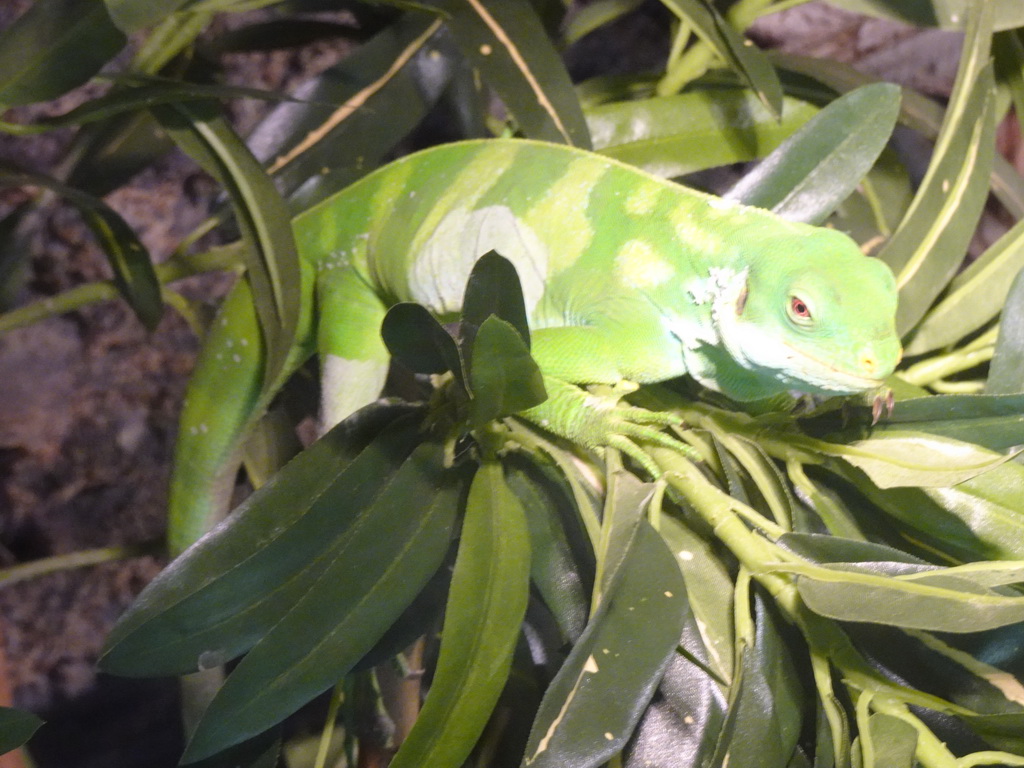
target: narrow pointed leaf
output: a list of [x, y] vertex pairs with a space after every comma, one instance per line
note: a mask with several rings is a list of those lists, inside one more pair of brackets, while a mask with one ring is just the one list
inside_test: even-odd
[[427, 765], [438, 768], [458, 768], [472, 750], [504, 686], [529, 595], [530, 548], [529, 535], [522, 506], [505, 483], [500, 463], [486, 462], [479, 468], [470, 489], [442, 632], [440, 656], [422, 711], [392, 762], [390, 768], [410, 768]]
[[793, 566], [784, 566], [779, 569], [800, 574], [797, 585], [801, 597], [811, 610], [823, 616], [844, 621], [878, 623], [914, 629], [948, 632], [970, 632], [986, 630], [1024, 621], [1024, 597], [1000, 594], [971, 582], [938, 572], [932, 577], [944, 576], [942, 585], [914, 580], [877, 575], [867, 565], [835, 564], [829, 568]]
[[526, 748], [523, 765], [533, 768], [560, 768], [569, 765], [585, 768], [598, 766], [624, 747], [656, 687], [682, 631], [686, 595], [679, 570], [663, 542], [646, 521], [642, 521], [619, 578], [603, 602], [545, 694]]
[[581, 542], [585, 534], [579, 527], [578, 512], [571, 488], [554, 468], [535, 459], [528, 459], [523, 455], [505, 457], [506, 480], [525, 510], [531, 541], [531, 580], [557, 621], [563, 634], [568, 640], [576, 641], [585, 629], [588, 609], [587, 587], [592, 581], [593, 558], [585, 559], [580, 547], [572, 544]]
[[276, 625], [238, 664], [209, 706], [191, 738], [182, 761], [188, 763], [203, 759], [270, 727], [337, 682], [367, 653], [413, 600], [441, 564], [448, 548], [458, 508], [461, 472], [443, 469], [443, 446], [426, 442], [417, 448], [352, 531], [331, 549], [325, 570]]
[[125, 36], [113, 23], [104, 0], [35, 0], [16, 21], [0, 33], [0, 107], [4, 108], [33, 102], [50, 100], [84, 83], [121, 50], [126, 42]]
[[928, 434], [894, 429], [872, 438], [824, 448], [824, 452], [840, 457], [865, 472], [879, 488], [891, 488], [903, 486], [941, 487], [954, 485], [991, 470], [1008, 460], [1011, 456], [993, 452], [971, 443]]
[[264, 381], [265, 386], [273, 386], [285, 366], [297, 332], [302, 302], [300, 294], [300, 269], [288, 208], [269, 177], [238, 135], [225, 119], [210, 109], [187, 103], [154, 108], [154, 113], [173, 140], [222, 184], [231, 198], [239, 228], [246, 244], [247, 272], [267, 350]]
[[888, 141], [899, 113], [900, 94], [898, 86], [880, 83], [850, 91], [814, 116], [775, 150], [725, 196], [742, 203], [770, 209], [784, 218], [811, 223], [821, 223], [856, 187], [874, 164]]
[[917, 355], [949, 345], [977, 330], [999, 313], [1005, 302], [1014, 278], [1024, 267], [1024, 221], [1019, 223], [1006, 233], [978, 259], [972, 263], [950, 283], [948, 294], [927, 314], [920, 325], [914, 330], [905, 347], [906, 355]]
[[636, 166], [656, 175], [672, 178], [708, 168], [759, 159], [775, 148], [816, 113], [816, 107], [798, 99], [787, 97], [783, 99], [781, 118], [776, 118], [752, 92], [734, 88], [696, 90], [676, 95], [616, 101], [587, 109], [585, 115], [593, 140], [595, 149], [608, 156]]
[[[1024, 394], [987, 395], [942, 395], [922, 397], [899, 401], [899, 405], [887, 419], [874, 428], [874, 434], [883, 435], [889, 432], [909, 429], [975, 444], [994, 451], [1001, 451], [1024, 443]], [[1024, 354], [1019, 364], [1011, 369], [1014, 375], [1024, 368]], [[1024, 379], [1020, 388], [1024, 392]], [[1003, 328], [1008, 328], [1004, 319]]]
[[781, 114], [783, 93], [777, 73], [761, 51], [748, 41], [727, 22], [712, 5], [704, 0], [666, 0], [665, 4], [676, 13], [691, 24], [696, 34], [754, 90], [764, 105], [777, 117]]
[[276, 477], [245, 501], [233, 515], [159, 575], [128, 610], [109, 635], [99, 664], [104, 671], [130, 676], [182, 674], [233, 659], [263, 637], [311, 587], [329, 565], [331, 552], [356, 534], [377, 499], [394, 480], [395, 472], [416, 445], [419, 418], [401, 418], [380, 432], [380, 436], [361, 451], [348, 425], [339, 425], [286, 465]]
[[1022, 269], [1014, 280], [1005, 305], [995, 350], [986, 387], [986, 392], [992, 394], [1024, 393], [1024, 269]]
[[35, 715], [26, 711], [5, 707], [0, 707], [0, 755], [10, 752], [28, 741], [44, 721]]
[[464, 55], [502, 99], [527, 137], [589, 148], [590, 140], [580, 106], [561, 58], [555, 50], [532, 6], [527, 0], [444, 0], [439, 5], [446, 15], [445, 21]]
[[111, 15], [119, 28], [128, 33], [139, 30], [163, 20], [174, 11], [187, 4], [190, 0], [105, 0]]
[[904, 334], [916, 325], [959, 267], [988, 193], [994, 146], [995, 106], [991, 64], [988, 59], [991, 30], [991, 7], [984, 2], [975, 6], [966, 36], [956, 83], [927, 173], [904, 221], [878, 255], [894, 270], [900, 292], [897, 319], [897, 329]]
[[738, 667], [731, 687], [727, 714], [711, 765], [788, 765], [793, 756], [800, 730], [803, 691], [792, 658], [793, 652], [780, 632], [780, 625], [761, 595], [757, 594], [755, 601], [756, 611], [756, 631], [753, 647], [742, 643], [737, 653]]
[[56, 180], [39, 174], [11, 173], [0, 170], [0, 186], [41, 186], [57, 192], [77, 208], [87, 225], [96, 237], [112, 269], [117, 289], [147, 329], [154, 330], [163, 315], [163, 304], [160, 283], [147, 250], [133, 230], [118, 213], [98, 198], [60, 183]]
[[254, 155], [265, 163], [282, 193], [289, 197], [293, 212], [304, 210], [354, 181], [377, 166], [382, 158], [423, 119], [439, 98], [454, 72], [458, 55], [451, 41], [444, 35], [440, 20], [423, 14], [409, 14], [383, 30], [342, 60], [299, 88], [293, 100], [278, 104], [247, 138]]

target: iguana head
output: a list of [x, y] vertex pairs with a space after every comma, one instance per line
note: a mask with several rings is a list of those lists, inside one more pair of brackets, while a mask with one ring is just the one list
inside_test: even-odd
[[[711, 318], [722, 344], [732, 358], [759, 382], [758, 389], [792, 390], [825, 395], [851, 394], [879, 387], [899, 362], [902, 352], [895, 326], [897, 293], [894, 277], [884, 262], [864, 256], [852, 240], [836, 231], [808, 228], [803, 236], [759, 243], [760, 256], [731, 278], [716, 292]], [[731, 393], [725, 380], [722, 391], [745, 400], [741, 393]]]

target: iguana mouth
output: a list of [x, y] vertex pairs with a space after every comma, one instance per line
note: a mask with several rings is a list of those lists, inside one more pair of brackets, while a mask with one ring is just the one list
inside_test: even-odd
[[857, 392], [869, 390], [882, 386], [884, 382], [884, 377], [873, 377], [851, 372], [837, 368], [832, 364], [793, 346], [786, 342], [782, 342], [784, 346], [792, 352], [797, 359], [811, 365], [801, 369], [801, 374], [807, 374], [807, 381], [828, 390], [838, 392]]

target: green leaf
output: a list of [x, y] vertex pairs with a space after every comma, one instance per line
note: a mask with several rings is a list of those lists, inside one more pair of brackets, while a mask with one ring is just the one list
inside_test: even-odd
[[590, 148], [590, 140], [580, 106], [562, 60], [552, 45], [531, 4], [526, 0], [441, 0], [438, 5], [445, 14], [445, 20], [464, 56], [484, 77], [515, 117], [526, 137]]
[[898, 522], [909, 528], [906, 538], [920, 540], [958, 559], [1024, 559], [1024, 466], [1014, 462], [1006, 462], [987, 472], [950, 487], [930, 488], [895, 488], [882, 490], [866, 479], [851, 477], [861, 492]]
[[575, 642], [585, 629], [588, 609], [587, 586], [592, 584], [593, 559], [584, 542], [585, 532], [580, 528], [579, 513], [572, 492], [561, 475], [551, 466], [525, 454], [511, 454], [504, 458], [507, 484], [520, 501], [525, 512], [531, 540], [531, 580], [555, 618], [564, 637]]
[[783, 92], [777, 73], [761, 51], [748, 41], [727, 22], [712, 5], [704, 0], [663, 0], [666, 6], [691, 24], [694, 31], [755, 93], [769, 111], [778, 118], [782, 110]]
[[585, 114], [595, 147], [600, 153], [638, 167], [656, 175], [672, 178], [708, 168], [762, 158], [815, 114], [816, 108], [803, 101], [788, 97], [783, 99], [780, 119], [776, 118], [752, 92], [735, 88], [707, 88], [676, 95], [607, 103], [588, 109]]
[[1015, 277], [1004, 308], [998, 337], [985, 391], [990, 394], [1024, 393], [1024, 268]]
[[904, 221], [878, 254], [896, 273], [899, 293], [897, 328], [903, 335], [916, 325], [959, 267], [989, 191], [989, 181], [994, 147], [995, 105], [991, 64], [988, 60], [991, 31], [991, 5], [981, 2], [972, 16], [965, 40], [955, 86], [927, 173]]
[[894, 577], [877, 574], [886, 564], [873, 564], [833, 564], [827, 568], [819, 566], [781, 565], [777, 570], [799, 574], [797, 588], [807, 607], [820, 615], [843, 621], [880, 623], [907, 628], [949, 632], [975, 632], [1024, 621], [1024, 597], [1005, 595], [979, 585], [973, 581], [955, 576], [955, 568], [926, 573], [932, 584], [913, 572]]
[[365, 509], [356, 526], [331, 548], [321, 574], [265, 637], [242, 659], [208, 707], [189, 742], [182, 763], [195, 762], [262, 731], [281, 720], [340, 679], [367, 653], [421, 590], [443, 561], [452, 533], [459, 504], [461, 472], [443, 468], [444, 447], [427, 442], [418, 447], [371, 506]]
[[868, 733], [861, 733], [860, 740], [864, 768], [914, 768], [917, 742], [917, 731], [913, 725], [896, 717], [876, 712], [868, 719]]
[[304, 83], [296, 92], [296, 100], [279, 104], [252, 132], [247, 140], [255, 156], [267, 165], [294, 212], [303, 211], [357, 180], [378, 165], [383, 157], [427, 115], [449, 83], [459, 57], [452, 43], [442, 32], [440, 20], [418, 14], [407, 14], [318, 76]]
[[530, 336], [527, 316], [519, 276], [512, 262], [492, 250], [478, 259], [469, 275], [462, 305], [460, 335], [471, 344], [478, 328], [492, 315], [510, 324], [521, 338], [528, 350], [530, 346]]
[[1014, 276], [1024, 269], [1024, 220], [1009, 230], [979, 258], [973, 262], [950, 283], [948, 292], [936, 306], [928, 312], [921, 323], [908, 338], [904, 352], [909, 356], [922, 354], [951, 344], [980, 328], [999, 313], [1006, 301]]
[[134, 32], [163, 20], [183, 6], [191, 0], [105, 0], [111, 16], [120, 29], [127, 33]]
[[252, 287], [255, 305], [266, 347], [264, 387], [272, 390], [285, 367], [296, 337], [302, 306], [299, 262], [288, 209], [270, 178], [242, 140], [224, 118], [207, 108], [188, 103], [181, 103], [170, 106], [154, 107], [154, 113], [175, 143], [221, 183], [231, 198], [245, 247], [247, 275]]
[[[901, 400], [891, 415], [872, 429], [876, 435], [909, 429], [975, 444], [994, 451], [1001, 451], [1024, 443], [1024, 394], [1001, 395], [938, 395]], [[1021, 370], [1019, 366], [1013, 368], [1013, 374]], [[1024, 366], [1024, 355], [1019, 365]]]
[[454, 339], [424, 306], [410, 302], [399, 302], [389, 309], [382, 323], [381, 335], [391, 355], [414, 372], [434, 374], [452, 370], [460, 382], [465, 380], [461, 353]]
[[476, 335], [472, 350], [470, 420], [472, 426], [479, 427], [489, 421], [518, 413], [543, 402], [547, 397], [540, 369], [529, 353], [528, 346], [511, 324], [493, 315], [484, 321]]
[[720, 680], [730, 681], [734, 670], [733, 579], [707, 542], [696, 535], [675, 518], [664, 516], [660, 524], [660, 532], [674, 554], [687, 586], [688, 601], [699, 631], [701, 641], [707, 652], [709, 664]]
[[634, 543], [616, 581], [547, 690], [529, 738], [523, 763], [533, 768], [562, 768], [569, 765], [585, 768], [599, 765], [623, 748], [655, 690], [680, 635], [686, 603], [685, 586], [672, 556], [646, 520], [640, 522]]
[[566, 46], [571, 45], [586, 35], [607, 24], [611, 23], [633, 11], [641, 5], [642, 0], [598, 0], [574, 9], [564, 28], [563, 39]]
[[7, 707], [0, 707], [0, 755], [12, 751], [28, 741], [44, 721], [32, 713]]
[[228, 661], [253, 646], [316, 582], [330, 562], [330, 554], [356, 534], [377, 498], [395, 481], [395, 472], [415, 447], [420, 419], [403, 417], [381, 431], [378, 437], [361, 451], [349, 424], [338, 425], [289, 463], [272, 480], [247, 499], [230, 518], [175, 561], [154, 580], [110, 632], [98, 665], [103, 671], [128, 676], [182, 674]]
[[727, 713], [711, 765], [719, 766], [732, 765], [787, 765], [792, 758], [799, 737], [803, 696], [800, 680], [793, 663], [792, 652], [770, 607], [759, 593], [755, 593], [756, 633], [753, 646], [739, 642], [737, 668], [731, 687]]
[[470, 489], [443, 627], [440, 653], [433, 679], [421, 713], [391, 763], [392, 768], [428, 766], [458, 768], [468, 756], [487, 721], [506, 680], [529, 595], [530, 541], [523, 507], [505, 483], [500, 463], [486, 462], [479, 468]]
[[896, 85], [878, 83], [853, 90], [828, 105], [785, 141], [752, 172], [746, 175], [725, 197], [746, 204], [769, 209], [787, 219], [820, 224], [857, 186], [873, 165], [886, 145], [899, 114], [900, 92]]
[[936, 487], [951, 486], [991, 470], [1013, 457], [991, 451], [974, 444], [922, 432], [892, 429], [865, 440], [856, 440], [844, 445], [824, 444], [823, 452], [841, 458], [865, 472], [879, 488], [890, 488], [905, 486]]
[[56, 180], [40, 174], [12, 173], [0, 169], [0, 186], [38, 186], [53, 190], [75, 206], [98, 241], [112, 268], [117, 289], [147, 329], [154, 330], [163, 315], [161, 287], [148, 252], [134, 231], [119, 214], [98, 198], [62, 184]]
[[127, 38], [113, 23], [103, 0], [35, 0], [13, 24], [0, 32], [0, 109], [55, 98], [87, 81], [124, 47]]

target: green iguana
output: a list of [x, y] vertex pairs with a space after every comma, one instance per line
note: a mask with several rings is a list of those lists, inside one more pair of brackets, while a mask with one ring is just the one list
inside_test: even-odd
[[[658, 382], [685, 374], [739, 402], [760, 399], [790, 390], [823, 395], [851, 394], [879, 387], [898, 362], [902, 350], [895, 329], [896, 287], [888, 266], [862, 254], [852, 239], [837, 231], [786, 221], [764, 210], [745, 207], [685, 188], [602, 156], [566, 146], [511, 139], [460, 142], [429, 149], [391, 163], [294, 219], [303, 272], [301, 338], [290, 358], [291, 370], [317, 350], [322, 370], [322, 425], [325, 430], [380, 396], [390, 359], [379, 332], [385, 312], [395, 301], [416, 301], [442, 317], [458, 311], [470, 270], [478, 257], [493, 249], [512, 261], [519, 274], [531, 330], [532, 348], [550, 398], [522, 415], [548, 430], [591, 447], [656, 438], [659, 418], [642, 409], [617, 406], [613, 398], [598, 398], [576, 385]], [[263, 359], [248, 287], [240, 280], [210, 332], [187, 396], [172, 485], [170, 546], [181, 551], [208, 526], [216, 482], [269, 395], [261, 380]]]

